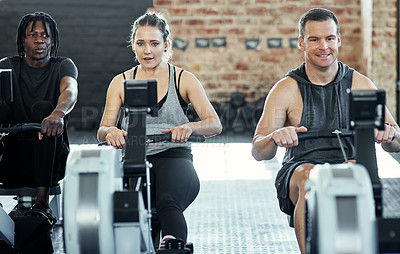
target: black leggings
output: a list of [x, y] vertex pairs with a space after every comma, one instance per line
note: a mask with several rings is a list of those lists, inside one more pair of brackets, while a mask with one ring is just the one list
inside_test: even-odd
[[[7, 187], [22, 187], [26, 186], [35, 187], [48, 187], [57, 183], [53, 178], [53, 170], [55, 167], [55, 158], [57, 147], [57, 141], [63, 137], [50, 137], [44, 136], [40, 142], [38, 139], [38, 135], [35, 131], [28, 133], [20, 133], [4, 137], [2, 141], [4, 145], [4, 153], [0, 165], [0, 182]], [[40, 123], [46, 117], [51, 113], [54, 107], [48, 102], [38, 102], [32, 106], [31, 114], [33, 119], [32, 122]], [[13, 123], [9, 109], [4, 103], [0, 103], [0, 117], [1, 123]]]
[[194, 168], [192, 160], [188, 158], [156, 158], [149, 156], [148, 161], [154, 166], [151, 170], [152, 198], [156, 208], [162, 232], [162, 236], [171, 235], [186, 241], [188, 232], [186, 221], [184, 217], [183, 212], [194, 200], [198, 194], [200, 189], [200, 183], [196, 172]]

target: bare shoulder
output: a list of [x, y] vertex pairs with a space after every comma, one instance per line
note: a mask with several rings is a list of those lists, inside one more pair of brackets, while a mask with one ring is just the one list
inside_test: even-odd
[[[184, 83], [189, 82], [199, 82], [199, 81], [195, 75], [189, 71], [183, 69], [179, 67], [175, 66], [176, 70], [176, 73], [177, 79], [182, 71], [181, 77], [181, 81], [184, 81]], [[178, 82], [178, 79], [177, 80]]]
[[264, 106], [263, 112], [257, 127], [257, 134], [264, 136], [284, 126], [296, 126], [299, 124], [302, 110], [302, 101], [300, 92], [298, 88], [297, 81], [290, 77], [285, 77], [274, 84], [267, 96]]
[[[198, 96], [205, 93], [203, 86], [197, 77], [192, 73], [186, 70], [185, 69], [182, 73], [180, 72], [184, 69], [177, 67], [176, 68], [176, 80], [177, 84], [175, 85], [179, 86], [179, 90], [182, 97], [185, 101], [189, 103], [190, 101], [194, 99], [194, 96]], [[179, 78], [180, 75], [180, 80]]]
[[[281, 100], [284, 98], [293, 98], [293, 97], [298, 95], [299, 93], [298, 87], [297, 85], [297, 81], [290, 77], [285, 77], [274, 84], [269, 93], [267, 97], [267, 99], [272, 99]], [[288, 101], [290, 100], [285, 100]]]
[[[107, 100], [112, 100], [118, 98], [123, 104], [124, 98], [123, 99], [124, 90], [124, 80], [130, 76], [131, 69], [126, 71], [121, 73], [115, 76], [110, 83], [108, 88], [107, 95]], [[124, 76], [125, 74], [125, 78]]]
[[112, 80], [110, 84], [110, 88], [112, 86], [119, 86], [124, 83], [125, 78], [126, 79], [130, 79], [132, 71], [134, 70], [130, 69], [116, 75]]
[[274, 87], [278, 87], [282, 89], [292, 89], [297, 88], [297, 81], [292, 78], [292, 77], [287, 76], [283, 78], [282, 79], [275, 83]]
[[377, 89], [376, 85], [371, 81], [371, 79], [366, 76], [362, 74], [357, 71], [354, 71], [352, 85], [352, 89], [356, 90], [365, 89]]

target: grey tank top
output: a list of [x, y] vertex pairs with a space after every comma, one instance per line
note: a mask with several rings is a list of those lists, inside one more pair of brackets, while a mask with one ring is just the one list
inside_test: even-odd
[[[165, 101], [159, 109], [158, 112], [158, 116], [154, 117], [147, 114], [146, 121], [146, 135], [161, 134], [161, 130], [168, 129], [190, 122], [180, 104], [178, 97], [175, 81], [175, 67], [169, 64], [169, 86]], [[147, 155], [153, 155], [167, 150], [173, 148], [184, 148], [191, 149], [191, 144], [188, 142], [184, 143], [160, 142], [158, 143], [152, 143], [148, 144], [147, 149]], [[122, 129], [127, 130], [128, 123], [126, 115], [124, 115], [121, 126]], [[134, 74], [137, 67], [133, 67], [130, 78], [135, 80]]]
[[[349, 123], [348, 114], [348, 96], [347, 89], [351, 89], [354, 70], [339, 61], [339, 70], [337, 76], [334, 81], [323, 86], [312, 84], [308, 79], [305, 73], [305, 64], [286, 74], [296, 80], [303, 100], [303, 110], [301, 118], [300, 126], [305, 126], [309, 130], [314, 130], [329, 131], [337, 129], [343, 130], [348, 128]], [[321, 138], [319, 139], [313, 139], [300, 142], [298, 146], [287, 149], [283, 160], [283, 165], [289, 162], [301, 161], [305, 161], [317, 164], [328, 162], [331, 163], [340, 163], [344, 161], [338, 140], [330, 138]], [[354, 159], [355, 153], [352, 138], [346, 138], [342, 140], [347, 155], [349, 159]]]

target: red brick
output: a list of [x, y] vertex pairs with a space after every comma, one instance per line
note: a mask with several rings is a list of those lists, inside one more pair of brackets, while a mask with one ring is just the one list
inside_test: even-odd
[[193, 10], [193, 13], [196, 15], [219, 15], [219, 11], [215, 10], [216, 9], [206, 8], [201, 8]]
[[226, 81], [238, 80], [239, 75], [237, 74], [222, 74], [220, 77], [221, 80], [228, 80]]
[[352, 33], [355, 34], [360, 34], [361, 33], [361, 29], [362, 28], [358, 27], [354, 29], [353, 29]]
[[275, 48], [274, 52], [268, 52], [260, 55], [260, 60], [263, 62], [270, 62], [274, 63], [281, 62], [283, 59], [284, 55], [282, 55], [282, 52], [275, 52], [280, 50], [276, 49]]
[[357, 19], [353, 18], [341, 18], [339, 21], [340, 25], [347, 24], [353, 24], [357, 23], [355, 24], [359, 23]]
[[237, 70], [248, 70], [249, 68], [250, 67], [246, 64], [241, 63], [237, 64], [235, 66], [236, 71]]
[[388, 13], [389, 17], [397, 18], [398, 14], [396, 10], [395, 10], [393, 11], [392, 11]]
[[239, 12], [235, 9], [224, 9], [222, 10], [221, 11], [222, 15], [237, 15], [238, 13]]
[[219, 28], [197, 28], [199, 29], [195, 29], [194, 32], [196, 34], [198, 34], [205, 35], [203, 34], [210, 35], [212, 34], [215, 35], [219, 34], [220, 30]]
[[246, 8], [246, 14], [249, 15], [265, 15], [269, 14], [270, 10], [264, 7], [257, 7], [259, 8], [253, 7], [255, 8]]
[[199, 4], [200, 2], [200, 0], [177, 0], [179, 1], [174, 1], [174, 5], [178, 6], [187, 5]]
[[228, 34], [243, 34], [245, 33], [245, 29], [243, 28], [229, 28], [231, 29], [227, 29], [226, 32]]
[[189, 14], [188, 13], [188, 9], [186, 8], [170, 8], [168, 9], [170, 14], [173, 15], [177, 15], [181, 16]]
[[397, 31], [385, 31], [384, 34], [385, 37], [389, 37], [396, 38], [397, 34]]
[[173, 29], [179, 28], [178, 27], [182, 26], [183, 22], [181, 19], [174, 19], [169, 21], [170, 25], [174, 28]]
[[284, 35], [290, 34], [288, 35], [294, 34], [292, 35], [297, 35], [298, 31], [297, 28], [280, 28], [278, 29], [281, 34], [286, 34]]
[[171, 6], [172, 4], [172, 0], [153, 0], [153, 3], [154, 7], [165, 6]]
[[201, 69], [201, 65], [199, 64], [195, 64], [194, 66], [193, 64], [191, 70], [194, 72], [199, 72]]
[[185, 23], [188, 25], [195, 25], [199, 26], [200, 25], [204, 25], [204, 20], [196, 19], [190, 19], [189, 21], [188, 19]]
[[233, 24], [233, 20], [231, 19], [211, 19], [213, 20], [209, 20], [208, 23], [210, 25], [220, 25]]
[[208, 89], [214, 89], [219, 87], [220, 86], [214, 83], [208, 83], [204, 85], [206, 86], [205, 87]]

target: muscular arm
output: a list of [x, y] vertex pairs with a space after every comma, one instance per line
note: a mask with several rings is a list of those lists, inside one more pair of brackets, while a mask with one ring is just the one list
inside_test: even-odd
[[60, 85], [60, 94], [55, 108], [49, 116], [44, 119], [41, 124], [42, 133], [50, 136], [54, 136], [59, 135], [63, 132], [64, 124], [64, 116], [70, 112], [73, 108], [77, 100], [78, 88], [76, 79], [68, 76], [64, 76], [61, 80]]
[[276, 83], [269, 93], [266, 99], [263, 112], [256, 129], [252, 143], [252, 155], [257, 160], [267, 160], [272, 159], [275, 155], [277, 150], [277, 146], [288, 147], [297, 146], [298, 144], [297, 132], [304, 132], [308, 129], [304, 127], [299, 127], [302, 110], [302, 103], [301, 96], [298, 90], [296, 82], [291, 78], [287, 77]]
[[[385, 122], [387, 123], [384, 130], [382, 131], [375, 130], [376, 142], [380, 144], [385, 151], [390, 152], [400, 152], [400, 129], [387, 107], [385, 107]], [[354, 73], [353, 80], [352, 89], [356, 90], [365, 89], [378, 89], [375, 85], [370, 79], [363, 75], [355, 71]]]

